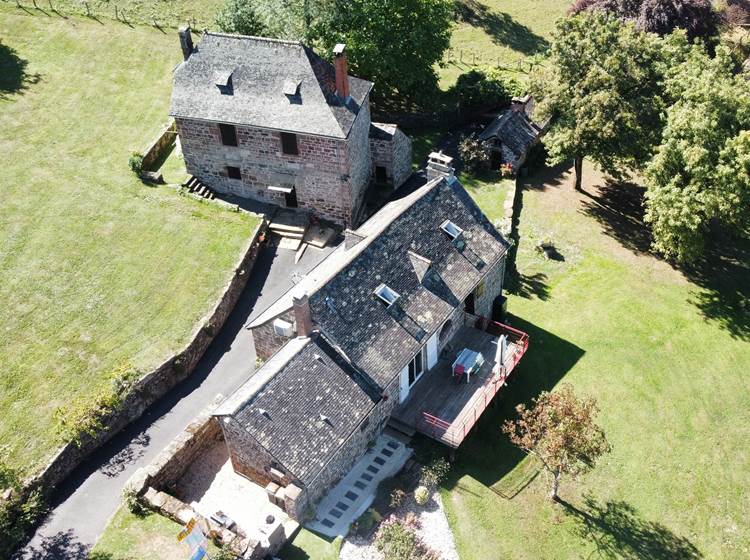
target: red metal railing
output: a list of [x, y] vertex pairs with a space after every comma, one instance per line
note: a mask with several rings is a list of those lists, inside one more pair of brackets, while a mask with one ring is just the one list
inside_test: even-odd
[[470, 407], [458, 418], [452, 423], [425, 412], [423, 412], [417, 427], [419, 431], [456, 449], [466, 437], [481, 415], [505, 382], [528, 348], [529, 340], [529, 334], [504, 324], [492, 321], [483, 317], [469, 316], [474, 322], [474, 326], [495, 336], [507, 335], [509, 342], [513, 344], [511, 356], [505, 358], [505, 363], [496, 365], [493, 377], [486, 382], [482, 389], [473, 395], [470, 401]]

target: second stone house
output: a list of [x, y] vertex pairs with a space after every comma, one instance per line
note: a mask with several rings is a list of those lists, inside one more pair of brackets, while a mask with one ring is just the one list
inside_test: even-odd
[[187, 171], [213, 190], [290, 208], [299, 208], [345, 226], [356, 226], [361, 219], [360, 212], [371, 181], [399, 187], [411, 173], [411, 141], [394, 125], [371, 123], [369, 95], [374, 83], [348, 75], [345, 45], [335, 46], [332, 65], [300, 42], [206, 32], [198, 44], [194, 46], [190, 28], [183, 28], [179, 31], [184, 60], [175, 71], [170, 114], [174, 117], [184, 156]]

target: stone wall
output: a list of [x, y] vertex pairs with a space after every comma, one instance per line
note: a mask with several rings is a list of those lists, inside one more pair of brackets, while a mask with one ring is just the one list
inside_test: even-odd
[[[273, 323], [275, 318], [263, 324], [252, 329], [251, 332], [257, 357], [265, 361], [292, 338], [278, 335], [274, 330]], [[289, 311], [277, 317], [293, 325], [296, 333], [296, 328], [293, 311]]]
[[27, 489], [38, 488], [47, 493], [59, 484], [94, 451], [100, 447], [131, 422], [140, 417], [147, 408], [170, 391], [176, 385], [191, 375], [206, 350], [223, 326], [245, 287], [253, 267], [268, 225], [264, 219], [258, 226], [251, 237], [221, 298], [212, 311], [203, 320], [185, 349], [168, 359], [159, 367], [143, 376], [134, 384], [117, 409], [102, 419], [102, 425], [106, 427], [93, 436], [84, 436], [80, 445], [69, 443], [60, 448], [41, 473], [27, 480], [25, 485]]
[[143, 155], [142, 167], [144, 171], [150, 170], [153, 165], [161, 156], [165, 149], [169, 147], [175, 140], [177, 134], [175, 122], [172, 120], [165, 126], [154, 141], [144, 150]]
[[[285, 193], [268, 190], [268, 186], [294, 187], [299, 208], [311, 210], [320, 217], [348, 226], [369, 182], [369, 145], [366, 137], [369, 126], [369, 100], [361, 108], [347, 140], [301, 134], [297, 135], [298, 155], [282, 154], [280, 132], [244, 126], [236, 126], [238, 146], [223, 146], [218, 123], [178, 118], [176, 124], [186, 164], [187, 171], [218, 192], [240, 196], [286, 207]], [[242, 179], [228, 178], [226, 166], [239, 167]]]
[[483, 278], [484, 288], [482, 295], [476, 296], [475, 303], [475, 315], [481, 316], [487, 318], [491, 318], [493, 301], [502, 291], [505, 268], [506, 257], [503, 256], [491, 267]]
[[395, 188], [400, 186], [412, 175], [412, 142], [411, 138], [398, 129], [394, 137], [393, 156], [393, 180]]
[[[455, 309], [449, 318], [441, 327], [438, 337], [438, 355], [453, 339], [465, 322], [465, 314], [463, 305], [461, 305]], [[445, 332], [441, 330], [445, 328]]]

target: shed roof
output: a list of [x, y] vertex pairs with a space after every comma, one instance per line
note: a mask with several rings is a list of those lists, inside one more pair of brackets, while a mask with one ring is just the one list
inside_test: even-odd
[[494, 137], [498, 139], [517, 156], [524, 155], [537, 142], [544, 130], [544, 125], [537, 124], [529, 116], [526, 111], [510, 108], [493, 120], [479, 136], [480, 140], [484, 141]]
[[[346, 138], [373, 85], [368, 81], [349, 76], [350, 96], [346, 101], [335, 94], [335, 71], [333, 66], [300, 42], [206, 32], [188, 59], [175, 70], [170, 116], [221, 122], [339, 138]], [[231, 76], [231, 88], [221, 87], [219, 82], [225, 84]]]

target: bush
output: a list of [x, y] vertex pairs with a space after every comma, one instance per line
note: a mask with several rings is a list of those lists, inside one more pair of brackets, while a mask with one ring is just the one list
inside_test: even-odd
[[386, 560], [432, 560], [440, 557], [436, 553], [427, 547], [412, 528], [409, 527], [402, 521], [392, 516], [382, 523], [375, 540], [376, 547], [384, 556]]
[[251, 2], [244, 0], [228, 0], [226, 4], [220, 9], [215, 18], [215, 22], [218, 28], [225, 33], [229, 33], [258, 36], [265, 35], [266, 29]]
[[459, 141], [458, 150], [459, 156], [464, 166], [470, 171], [474, 173], [478, 173], [485, 170], [489, 167], [489, 154], [483, 143], [474, 136], [466, 136]]
[[445, 458], [440, 457], [432, 461], [421, 469], [420, 483], [429, 489], [435, 489], [444, 481], [445, 481], [450, 471], [451, 466]]
[[509, 104], [513, 96], [523, 94], [522, 89], [515, 79], [505, 76], [499, 70], [472, 70], [459, 76], [457, 82], [451, 90], [458, 100], [459, 106], [464, 109], [501, 108]]
[[398, 508], [403, 504], [406, 497], [406, 492], [401, 489], [397, 488], [391, 492], [390, 497], [390, 508]]
[[376, 510], [369, 508], [352, 524], [351, 531], [360, 536], [366, 536], [370, 534], [372, 530], [382, 519], [382, 517]]
[[148, 509], [145, 507], [132, 487], [126, 486], [123, 490], [123, 500], [128, 510], [137, 517], [144, 517], [150, 513]]
[[424, 486], [420, 486], [415, 489], [414, 496], [415, 500], [418, 505], [422, 506], [426, 505], [430, 497], [430, 493], [428, 489]]
[[143, 163], [144, 155], [139, 152], [133, 152], [130, 157], [128, 161], [129, 166], [132, 172], [137, 175], [140, 176], [143, 169]]
[[39, 490], [34, 490], [25, 496], [21, 490], [21, 483], [18, 473], [7, 465], [3, 458], [6, 452], [6, 447], [0, 447], [0, 491], [11, 490], [10, 496], [7, 500], [0, 498], [0, 558], [10, 558], [15, 549], [22, 543], [27, 533], [46, 511], [46, 505]]

